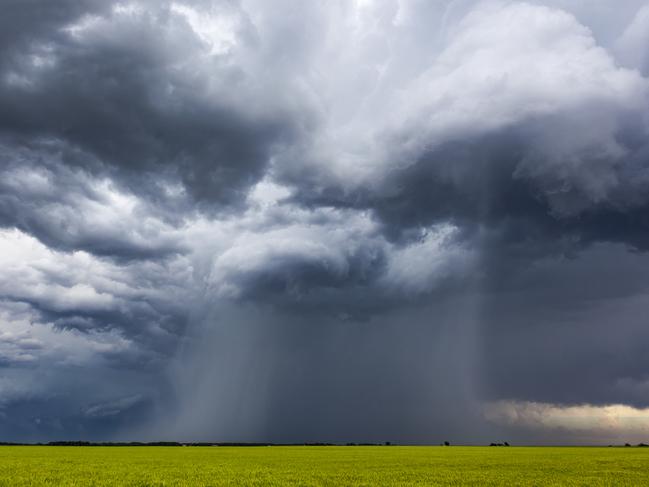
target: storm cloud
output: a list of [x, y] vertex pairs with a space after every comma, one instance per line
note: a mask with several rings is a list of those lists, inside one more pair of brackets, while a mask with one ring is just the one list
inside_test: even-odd
[[439, 2], [373, 0], [329, 2], [191, 1], [7, 1], [0, 23], [0, 441], [99, 439], [218, 441], [394, 441], [406, 443], [488, 442], [510, 438], [518, 442], [608, 443], [630, 432], [627, 422], [602, 425], [556, 421], [563, 413], [643, 416], [649, 406], [648, 331], [644, 329], [649, 231], [649, 9], [645, 1], [612, 2], [557, 0], [447, 0]]

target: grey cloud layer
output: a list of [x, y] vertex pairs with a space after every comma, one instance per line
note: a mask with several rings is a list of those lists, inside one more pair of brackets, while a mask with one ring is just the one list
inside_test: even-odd
[[[260, 98], [260, 90], [270, 88], [259, 83], [242, 63], [232, 62], [231, 57], [246, 49], [245, 44], [232, 54], [213, 54], [192, 29], [185, 17], [164, 3], [158, 7], [146, 3], [132, 9], [116, 4], [99, 12], [80, 10], [70, 18], [57, 16], [27, 43], [18, 37], [15, 44], [7, 42], [3, 83], [0, 95], [0, 126], [8, 137], [28, 146], [41, 139], [61, 141], [64, 163], [96, 172], [105, 172], [138, 192], [147, 186], [152, 193], [164, 192], [165, 176], [176, 184], [178, 180], [196, 200], [214, 200], [220, 203], [236, 202], [240, 197], [239, 192], [260, 177], [268, 161], [270, 147], [290, 135], [292, 120], [283, 113], [286, 109], [272, 98]], [[8, 9], [7, 22], [24, 14], [22, 4], [14, 3]]]
[[[377, 440], [383, 430], [404, 441], [437, 441], [435, 430], [471, 440], [467, 424], [486, 436], [493, 428], [480, 423], [477, 404], [482, 398], [596, 404], [618, 401], [637, 406], [649, 405], [641, 346], [646, 336], [634, 325], [646, 280], [641, 268], [648, 245], [649, 134], [648, 11], [645, 2], [583, 4], [567, 0], [408, 2], [374, 1], [316, 3], [276, 2], [153, 2], [7, 2], [0, 24], [0, 241], [2, 251], [0, 365], [12, 373], [1, 385], [0, 421], [14, 438], [127, 435], [126, 431], [156, 438], [155, 424], [171, 424], [176, 435], [205, 439], [244, 439]], [[79, 363], [115, 382], [109, 392], [74, 387], [63, 379]], [[29, 393], [23, 385], [51, 368], [45, 385]], [[600, 361], [613, 333], [619, 333], [618, 353]], [[598, 373], [575, 389], [569, 385], [594, 365]], [[551, 347], [556, 332], [575, 360]], [[605, 316], [624, 316], [621, 330], [613, 330]], [[52, 404], [46, 420], [34, 424], [46, 401]], [[310, 427], [328, 409], [325, 429]], [[583, 295], [581, 283], [605, 281]], [[51, 396], [58, 383], [75, 393]], [[455, 359], [439, 348], [448, 339]], [[428, 363], [425, 342], [437, 356]], [[382, 406], [363, 405], [363, 395]], [[452, 306], [468, 308], [453, 317]], [[72, 403], [78, 413], [64, 416]], [[298, 391], [305, 401], [289, 400]]]

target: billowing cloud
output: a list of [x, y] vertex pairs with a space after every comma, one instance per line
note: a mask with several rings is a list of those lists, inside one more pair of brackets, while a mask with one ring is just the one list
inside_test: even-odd
[[154, 211], [133, 194], [119, 190], [109, 178], [92, 178], [87, 173], [64, 166], [61, 153], [66, 148], [57, 142], [41, 143], [35, 148], [24, 148], [13, 145], [2, 146], [3, 164], [1, 170], [0, 223], [8, 227], [14, 226], [35, 236], [49, 246], [63, 250], [86, 250], [96, 255], [105, 255], [125, 259], [142, 257], [155, 258], [180, 252], [181, 246], [171, 221], [161, 211]]
[[[566, 0], [342, 1], [322, 3], [198, 0], [133, 2], [9, 2], [0, 21], [0, 363], [0, 421], [11, 439], [113, 438], [160, 439], [161, 423], [181, 439], [272, 441], [493, 441], [500, 428], [520, 440], [575, 441], [572, 430], [556, 419], [562, 410], [578, 416], [584, 403], [598, 414], [611, 404], [641, 412], [649, 405], [643, 316], [648, 238], [649, 96], [646, 1], [590, 2], [588, 6]], [[544, 436], [526, 425], [484, 420], [484, 403], [521, 417], [539, 417]], [[585, 441], [607, 441], [627, 426], [616, 423], [578, 437]]]
[[[294, 130], [289, 106], [280, 102], [281, 95], [266, 96], [267, 85], [260, 84], [255, 68], [263, 59], [254, 60], [254, 37], [243, 20], [242, 31], [229, 34], [237, 41], [228, 49], [214, 51], [186, 7], [176, 4], [143, 2], [126, 5], [115, 3], [99, 11], [79, 9], [74, 18], [55, 17], [27, 43], [7, 41], [3, 82], [0, 86], [0, 125], [6, 137], [18, 144], [30, 147], [40, 141], [58, 141], [64, 163], [98, 173], [106, 173], [123, 184], [159, 195], [169, 180], [182, 186], [194, 199], [235, 204], [249, 184], [261, 177], [274, 145], [286, 140]], [[7, 8], [9, 18], [21, 15], [22, 7], [16, 3]], [[234, 12], [222, 4], [223, 15], [244, 16], [233, 4]]]

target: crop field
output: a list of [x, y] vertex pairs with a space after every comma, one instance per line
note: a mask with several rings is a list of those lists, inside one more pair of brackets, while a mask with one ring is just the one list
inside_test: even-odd
[[507, 485], [646, 485], [649, 480], [649, 448], [540, 447], [419, 447], [382, 446], [322, 447], [102, 447], [0, 446], [0, 486], [59, 485], [79, 486], [94, 485], [169, 486], [222, 485]]

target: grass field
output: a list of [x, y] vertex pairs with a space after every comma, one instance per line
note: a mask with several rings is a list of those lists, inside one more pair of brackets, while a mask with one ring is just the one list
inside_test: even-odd
[[26, 447], [0, 446], [0, 486], [50, 485], [114, 485], [147, 486], [240, 485], [548, 485], [647, 485], [649, 481], [649, 448], [497, 447], [314, 447], [68, 447], [36, 446]]

